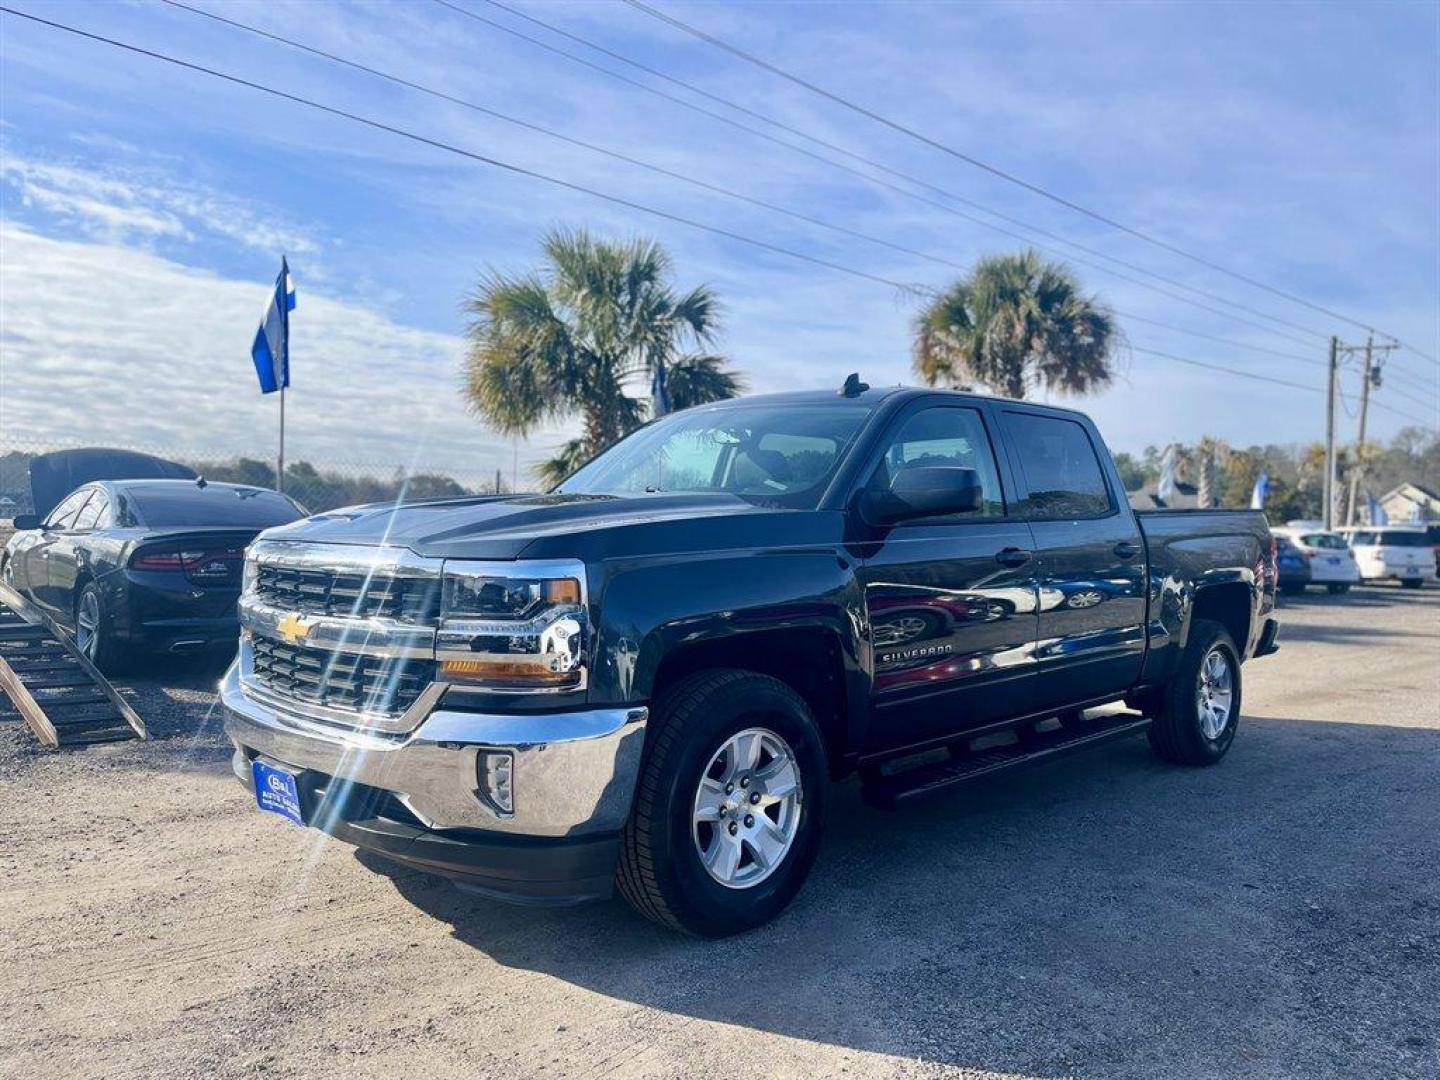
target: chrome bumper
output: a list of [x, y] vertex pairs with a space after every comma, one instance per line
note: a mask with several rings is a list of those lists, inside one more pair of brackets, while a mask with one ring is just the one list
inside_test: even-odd
[[[242, 687], [237, 663], [228, 670], [220, 686], [227, 734], [236, 747], [233, 764], [237, 777], [248, 784], [251, 761], [255, 756], [390, 792], [429, 829], [467, 828], [517, 836], [554, 837], [612, 833], [620, 829], [628, 815], [638, 775], [647, 710], [639, 707], [542, 714], [486, 714], [432, 708], [411, 733], [399, 736], [340, 730], [287, 711], [283, 706], [249, 696]], [[503, 817], [477, 795], [477, 755], [481, 749], [508, 750], [513, 754], [514, 813]]]

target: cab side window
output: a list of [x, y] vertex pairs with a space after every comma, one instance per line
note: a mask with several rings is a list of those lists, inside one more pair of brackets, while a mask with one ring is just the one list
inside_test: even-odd
[[974, 511], [926, 519], [932, 522], [958, 522], [1005, 517], [1005, 507], [993, 450], [979, 411], [973, 408], [934, 406], [916, 412], [904, 422], [867, 485], [873, 490], [887, 490], [904, 469], [918, 467], [959, 467], [974, 470], [982, 490], [982, 506]]
[[71, 528], [80, 511], [92, 493], [91, 488], [82, 488], [72, 493], [59, 503], [46, 520], [45, 528], [55, 530], [63, 530]]
[[1065, 418], [1007, 411], [1004, 415], [1004, 424], [1027, 490], [1026, 498], [1018, 505], [1021, 516], [1033, 519], [1076, 519], [1104, 517], [1115, 509], [1099, 458], [1083, 424]]

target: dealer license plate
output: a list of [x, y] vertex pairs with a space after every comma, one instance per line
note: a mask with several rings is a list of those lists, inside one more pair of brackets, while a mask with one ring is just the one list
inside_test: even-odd
[[257, 759], [252, 762], [252, 773], [257, 804], [260, 809], [285, 818], [299, 825], [305, 825], [301, 809], [296, 777], [291, 773]]

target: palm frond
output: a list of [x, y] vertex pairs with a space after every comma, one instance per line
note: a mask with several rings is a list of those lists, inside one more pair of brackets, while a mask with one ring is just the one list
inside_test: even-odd
[[1122, 341], [1112, 313], [1097, 297], [1083, 295], [1074, 274], [1064, 264], [1047, 261], [1034, 249], [979, 259], [972, 271], [919, 313], [914, 324], [913, 361], [916, 372], [929, 383], [955, 385], [971, 379], [994, 391], [1020, 398], [1037, 385], [1064, 394], [1088, 393], [1106, 386], [1114, 377], [1112, 358]]
[[554, 456], [533, 466], [531, 470], [545, 491], [551, 491], [589, 460], [592, 455], [587, 452], [583, 439], [574, 439], [563, 444]]
[[675, 359], [666, 365], [666, 392], [671, 409], [678, 410], [734, 397], [743, 392], [746, 384], [739, 375], [727, 369], [725, 357], [708, 354], [688, 354]]

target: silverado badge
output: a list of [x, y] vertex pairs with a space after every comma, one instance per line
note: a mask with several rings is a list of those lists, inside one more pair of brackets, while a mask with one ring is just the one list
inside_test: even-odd
[[312, 624], [305, 616], [292, 612], [280, 620], [276, 625], [276, 631], [284, 640], [287, 644], [296, 645], [303, 641], [310, 631]]

